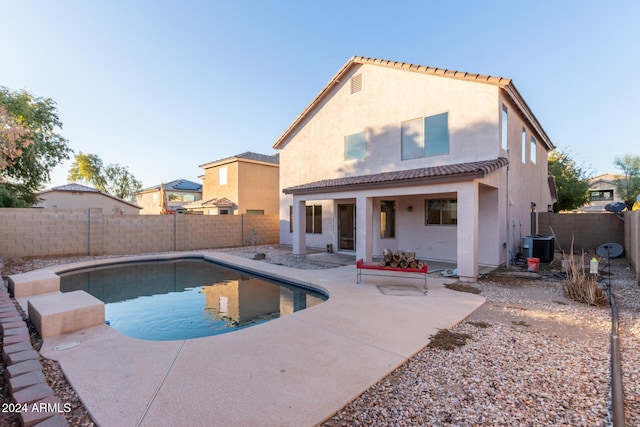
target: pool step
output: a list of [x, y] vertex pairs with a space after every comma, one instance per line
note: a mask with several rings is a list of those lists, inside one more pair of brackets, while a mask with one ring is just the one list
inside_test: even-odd
[[16, 299], [29, 296], [60, 291], [60, 277], [51, 271], [47, 270], [37, 270], [21, 274], [11, 275], [8, 278], [8, 285], [9, 291]]
[[102, 301], [83, 291], [74, 291], [65, 293], [55, 292], [35, 296], [28, 298], [28, 315], [37, 330], [42, 338], [68, 333], [105, 323], [105, 306]]

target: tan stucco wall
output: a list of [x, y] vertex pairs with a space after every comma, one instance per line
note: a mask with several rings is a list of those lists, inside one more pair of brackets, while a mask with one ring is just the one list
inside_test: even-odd
[[[206, 201], [215, 198], [226, 198], [237, 204], [238, 202], [238, 162], [233, 162], [205, 169], [205, 176], [203, 180], [203, 200]], [[222, 168], [227, 168], [227, 184], [221, 185], [219, 182], [219, 170]], [[235, 215], [238, 212], [234, 211]]]
[[58, 191], [51, 191], [38, 196], [43, 200], [34, 207], [43, 208], [80, 209], [95, 208], [99, 208], [106, 212], [112, 213], [133, 214], [138, 214], [140, 209], [130, 205], [96, 192], [80, 192]]
[[266, 215], [278, 214], [279, 206], [279, 169], [277, 165], [270, 166], [261, 164], [246, 162], [239, 162], [238, 167], [238, 199], [239, 213], [244, 214], [248, 210], [263, 210]]
[[182, 215], [115, 215], [104, 213], [99, 209], [81, 210], [55, 209], [24, 209], [0, 208], [0, 255], [12, 257], [62, 256], [71, 255], [115, 255], [244, 246], [248, 244], [248, 239], [256, 233], [259, 239], [257, 244], [273, 244], [278, 242], [279, 220], [278, 215], [245, 215], [223, 216]]
[[[226, 198], [232, 201], [237, 205], [234, 209], [233, 214], [244, 214], [248, 210], [264, 210], [265, 215], [277, 214], [279, 207], [279, 166], [240, 160], [231, 162], [211, 167], [206, 169], [203, 181], [203, 200], [207, 201], [214, 198]], [[219, 169], [227, 167], [227, 185], [219, 185]], [[205, 214], [209, 213], [205, 208]]]
[[[507, 157], [510, 161], [509, 173], [505, 167], [472, 184], [483, 198], [478, 207], [479, 218], [479, 262], [491, 265], [505, 263], [508, 251], [501, 246], [508, 241], [514, 253], [520, 236], [528, 235], [530, 230], [530, 202], [536, 203], [538, 211], [545, 211], [551, 203], [547, 181], [547, 152], [538, 142], [535, 165], [529, 159], [523, 164], [521, 160], [522, 128], [525, 121], [498, 86], [362, 64], [330, 89], [329, 94], [282, 145], [280, 152], [280, 189], [311, 182], [327, 179]], [[381, 241], [375, 236], [378, 231], [379, 199], [373, 215], [374, 255], [379, 255], [385, 246], [399, 245], [398, 249], [419, 248], [423, 257], [453, 261], [473, 248], [458, 247], [457, 226], [424, 227], [424, 199], [431, 194], [459, 194], [462, 184], [431, 184], [422, 188], [397, 188], [367, 192], [371, 197], [381, 198], [396, 197], [398, 237], [395, 242]], [[449, 113], [449, 154], [401, 161], [401, 123], [407, 120], [443, 113]], [[307, 203], [323, 203], [323, 235], [306, 235], [306, 245], [321, 248], [330, 243], [335, 245], [337, 228], [333, 202], [325, 196], [324, 200]], [[365, 160], [344, 161], [344, 137], [362, 131], [366, 131], [367, 153]], [[292, 195], [280, 195], [281, 243], [291, 244], [293, 237], [289, 230], [289, 208], [293, 201]], [[507, 104], [509, 112], [508, 128], [509, 151], [501, 149], [501, 103]], [[350, 76], [362, 73], [362, 91], [350, 94]], [[332, 194], [330, 198], [354, 198], [358, 193], [343, 192]], [[528, 148], [531, 131], [525, 124]], [[484, 221], [486, 217], [499, 218], [497, 222]], [[405, 209], [410, 205], [415, 209], [410, 213]]]
[[136, 196], [136, 203], [143, 208], [139, 213], [144, 215], [155, 214], [160, 214], [161, 210], [160, 191], [147, 192]]

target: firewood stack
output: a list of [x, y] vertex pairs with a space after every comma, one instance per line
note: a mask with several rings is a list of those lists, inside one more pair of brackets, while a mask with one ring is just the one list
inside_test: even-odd
[[424, 262], [415, 258], [415, 252], [405, 251], [407, 252], [397, 251], [395, 253], [388, 249], [384, 249], [383, 254], [383, 258], [377, 263], [381, 267], [403, 268], [420, 269], [424, 268]]

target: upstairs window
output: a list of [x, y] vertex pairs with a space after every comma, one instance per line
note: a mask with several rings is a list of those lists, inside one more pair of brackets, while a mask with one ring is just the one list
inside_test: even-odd
[[502, 107], [501, 124], [501, 133], [502, 147], [504, 150], [508, 150], [508, 112], [507, 108], [503, 103]]
[[530, 161], [534, 164], [536, 163], [536, 154], [537, 156], [536, 142], [534, 138], [532, 136], [531, 139], [531, 143], [530, 147], [531, 147], [530, 157]]
[[445, 154], [449, 154], [449, 140], [448, 113], [442, 113], [432, 116], [405, 121], [401, 123], [401, 156], [402, 160], [406, 160], [418, 158]]
[[219, 185], [226, 185], [227, 183], [227, 176], [228, 172], [227, 171], [227, 167], [221, 167], [218, 172], [219, 178]]
[[522, 131], [522, 163], [526, 163], [526, 153], [527, 149], [526, 132], [525, 128], [523, 126]]
[[366, 155], [366, 135], [365, 131], [363, 131], [358, 133], [346, 136], [345, 139], [345, 160], [350, 160], [365, 159]]
[[595, 201], [612, 201], [614, 196], [614, 190], [594, 190], [590, 191], [590, 199], [592, 202]]

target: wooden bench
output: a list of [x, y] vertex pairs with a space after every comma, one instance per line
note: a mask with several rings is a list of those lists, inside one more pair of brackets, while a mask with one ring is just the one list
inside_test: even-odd
[[[424, 293], [427, 293], [427, 279], [428, 267], [426, 263], [424, 264], [423, 268], [405, 268], [385, 266], [384, 267], [372, 262], [368, 263], [364, 262], [362, 258], [356, 261], [357, 275], [357, 285], [361, 282], [361, 275], [380, 275], [384, 276], [386, 274], [368, 273], [363, 273], [363, 270], [398, 273], [407, 273], [422, 274], [424, 277]], [[397, 277], [394, 274], [393, 277]]]

